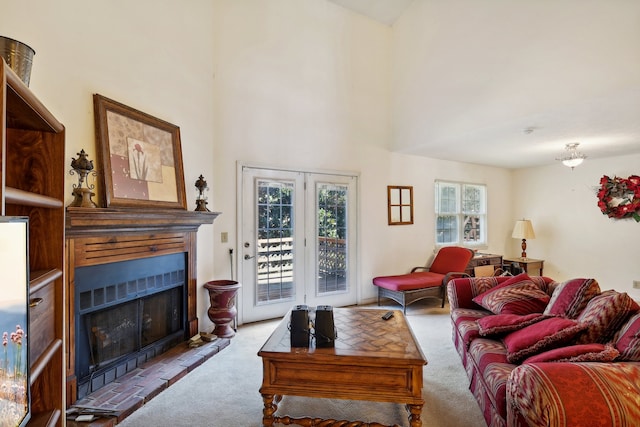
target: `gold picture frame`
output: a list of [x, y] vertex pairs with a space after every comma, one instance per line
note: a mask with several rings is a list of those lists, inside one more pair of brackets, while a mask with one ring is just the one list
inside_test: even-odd
[[408, 225], [413, 224], [413, 186], [387, 186], [388, 206], [388, 225]]
[[103, 199], [105, 207], [145, 207], [179, 209], [187, 210], [179, 127], [98, 94], [94, 94], [94, 111], [99, 164], [101, 168], [99, 172], [103, 183]]

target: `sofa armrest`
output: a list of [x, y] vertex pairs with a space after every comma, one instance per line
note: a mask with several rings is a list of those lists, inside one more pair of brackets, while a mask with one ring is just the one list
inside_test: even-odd
[[507, 385], [507, 425], [512, 427], [521, 426], [626, 426], [635, 425], [640, 418], [639, 398], [640, 394], [640, 362], [625, 362], [603, 363], [596, 362], [580, 363], [563, 363], [551, 362], [520, 365], [511, 372]]
[[454, 278], [447, 282], [447, 295], [451, 309], [464, 308], [479, 309], [480, 307], [472, 301], [474, 297], [495, 286], [508, 278], [504, 277], [464, 277], [462, 278]]
[[[451, 309], [460, 308], [479, 309], [480, 307], [473, 302], [473, 298], [494, 287], [508, 280], [513, 279], [513, 277], [503, 276], [487, 276], [483, 277], [475, 277], [455, 278], [447, 282], [447, 294]], [[531, 279], [540, 285], [545, 291], [549, 292], [548, 288], [554, 283], [553, 279], [543, 276], [532, 276]]]

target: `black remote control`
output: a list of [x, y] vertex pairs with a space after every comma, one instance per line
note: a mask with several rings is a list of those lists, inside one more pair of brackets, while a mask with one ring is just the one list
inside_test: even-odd
[[382, 318], [384, 321], [389, 320], [392, 316], [393, 318], [394, 314], [393, 311], [389, 311], [383, 315]]

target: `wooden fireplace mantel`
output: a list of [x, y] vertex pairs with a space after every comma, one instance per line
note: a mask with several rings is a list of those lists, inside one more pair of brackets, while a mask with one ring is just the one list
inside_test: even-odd
[[198, 228], [205, 224], [212, 224], [220, 212], [210, 212], [190, 211], [175, 209], [105, 208], [96, 208], [66, 207], [66, 291], [67, 365], [67, 407], [77, 400], [77, 380], [75, 370], [75, 332], [74, 321], [75, 269], [81, 267], [177, 253], [185, 253], [187, 268], [186, 286], [187, 310], [187, 327], [190, 337], [198, 333], [197, 300], [197, 284], [196, 241]]
[[187, 211], [175, 209], [101, 208], [95, 209], [68, 207], [66, 215], [66, 236], [76, 236], [115, 233], [177, 230], [197, 230], [200, 225], [207, 224], [212, 224], [220, 213], [214, 212]]

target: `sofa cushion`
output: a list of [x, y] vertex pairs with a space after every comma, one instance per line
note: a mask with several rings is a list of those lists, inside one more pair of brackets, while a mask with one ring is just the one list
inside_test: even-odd
[[616, 348], [620, 353], [619, 360], [626, 361], [631, 361], [640, 362], [640, 313], [632, 315], [624, 325], [620, 329], [616, 336], [615, 343]]
[[598, 282], [594, 279], [575, 278], [561, 283], [556, 286], [552, 294], [550, 301], [544, 311], [545, 314], [568, 317], [574, 319], [581, 313], [591, 299], [600, 293], [600, 288]]
[[609, 344], [604, 344], [594, 343], [592, 344], [582, 344], [562, 347], [550, 350], [527, 358], [523, 363], [556, 362], [610, 362], [616, 359], [620, 353], [616, 348]]
[[555, 283], [552, 279], [547, 278], [543, 276], [531, 276], [530, 279], [532, 281], [544, 292], [548, 295], [550, 296], [552, 294]]
[[592, 298], [577, 319], [578, 322], [588, 327], [585, 331], [579, 338], [577, 343], [606, 343], [612, 339], [615, 334], [628, 318], [633, 313], [637, 312], [640, 308], [636, 302], [625, 293], [620, 293], [613, 290], [608, 290]]
[[518, 363], [530, 356], [540, 353], [547, 350], [565, 345], [571, 344], [574, 337], [585, 329], [586, 325], [579, 323], [575, 320], [558, 317], [547, 318], [505, 336], [504, 340], [507, 350], [507, 360], [512, 363]]
[[392, 276], [385, 276], [375, 277], [373, 280], [373, 284], [380, 287], [394, 291], [407, 291], [428, 288], [436, 288], [442, 286], [445, 275], [428, 271], [426, 272], [418, 272]]
[[527, 315], [507, 314], [501, 314], [485, 316], [477, 320], [480, 335], [484, 336], [500, 334], [516, 331], [546, 318], [545, 315], [538, 313], [532, 313]]
[[473, 301], [495, 314], [519, 314], [542, 313], [550, 299], [549, 295], [525, 273], [522, 273], [473, 298]]

